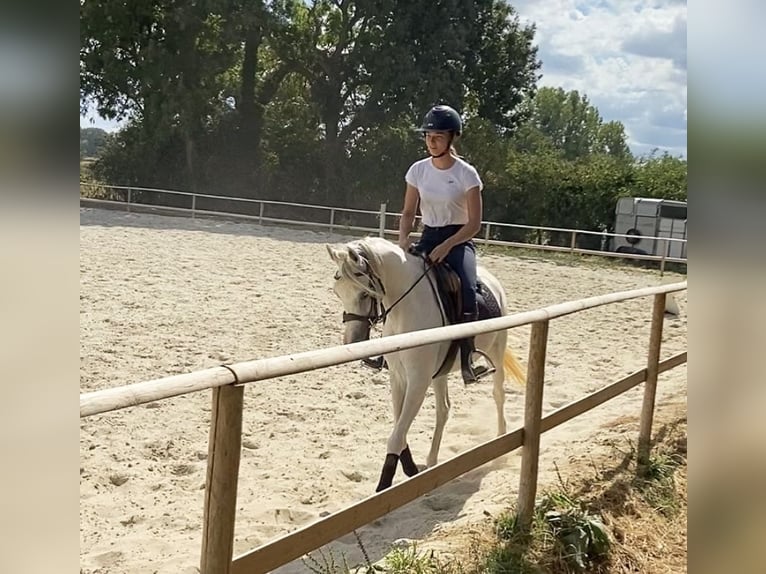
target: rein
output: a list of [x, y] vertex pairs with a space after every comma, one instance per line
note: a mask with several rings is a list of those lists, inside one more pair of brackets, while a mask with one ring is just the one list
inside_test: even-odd
[[420, 281], [426, 276], [428, 272], [433, 266], [431, 263], [425, 262], [424, 267], [424, 271], [412, 285], [387, 309], [384, 309], [384, 313], [382, 315], [379, 320], [385, 322], [386, 317], [391, 311], [405, 296], [409, 294]]
[[[359, 321], [368, 322], [371, 327], [385, 321], [390, 312], [407, 296], [428, 273], [434, 265], [424, 260], [424, 271], [406, 291], [387, 309], [382, 304], [377, 298], [372, 298], [371, 309], [368, 315], [361, 315], [353, 313], [343, 312], [343, 323], [351, 321]], [[354, 273], [355, 276], [367, 275], [371, 283], [370, 287], [374, 292], [374, 281], [379, 285], [384, 295], [385, 290], [380, 280], [371, 274], [359, 273]]]

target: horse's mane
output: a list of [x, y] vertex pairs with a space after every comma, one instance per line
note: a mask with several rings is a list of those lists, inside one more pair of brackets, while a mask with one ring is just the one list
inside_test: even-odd
[[378, 291], [375, 285], [370, 285], [365, 276], [358, 273], [362, 272], [366, 274], [365, 264], [369, 265], [369, 269], [376, 277], [381, 277], [385, 255], [397, 255], [403, 263], [407, 260], [403, 250], [396, 245], [383, 238], [375, 237], [366, 237], [348, 244], [349, 250], [353, 250], [357, 255], [356, 260], [350, 256], [344, 260], [340, 266], [339, 271], [342, 276], [350, 281], [362, 291], [375, 298], [382, 298], [384, 293]]

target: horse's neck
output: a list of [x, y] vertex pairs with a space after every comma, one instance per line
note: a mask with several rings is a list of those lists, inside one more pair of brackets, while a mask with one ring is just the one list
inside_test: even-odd
[[431, 277], [423, 277], [425, 270], [425, 265], [422, 259], [407, 255], [405, 262], [400, 257], [384, 259], [385, 274], [382, 278], [386, 292], [383, 302], [387, 309], [391, 309], [389, 316], [394, 325], [394, 331], [410, 330], [441, 325], [441, 316], [435, 294], [430, 283]]

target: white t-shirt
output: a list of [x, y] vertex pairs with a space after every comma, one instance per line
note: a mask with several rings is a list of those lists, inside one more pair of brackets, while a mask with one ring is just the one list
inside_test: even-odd
[[434, 167], [430, 156], [412, 164], [405, 176], [406, 182], [419, 190], [420, 202], [420, 207], [423, 223], [430, 227], [442, 227], [447, 225], [464, 224], [468, 222], [468, 209], [467, 194], [468, 190], [477, 186], [482, 190], [483, 184], [476, 169], [466, 161], [457, 157], [453, 166], [445, 170]]

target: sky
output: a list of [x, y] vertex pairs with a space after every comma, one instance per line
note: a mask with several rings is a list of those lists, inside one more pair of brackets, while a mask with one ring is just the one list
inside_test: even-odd
[[620, 121], [625, 127], [631, 149], [635, 155], [646, 155], [656, 148], [676, 156], [687, 157], [687, 5], [685, 0], [513, 0], [509, 3], [516, 9], [521, 22], [536, 24], [535, 43], [538, 47], [538, 57], [542, 62], [540, 85], [557, 87], [585, 94], [606, 121]]
[[[625, 127], [631, 149], [635, 155], [646, 155], [656, 148], [676, 156], [687, 157], [687, 7], [686, 0], [512, 0], [521, 21], [536, 24], [535, 42], [542, 65], [540, 85], [558, 87], [585, 94], [606, 121], [620, 121]], [[98, 127], [111, 131], [118, 129], [119, 124], [101, 119], [92, 113], [80, 118], [81, 127]]]

